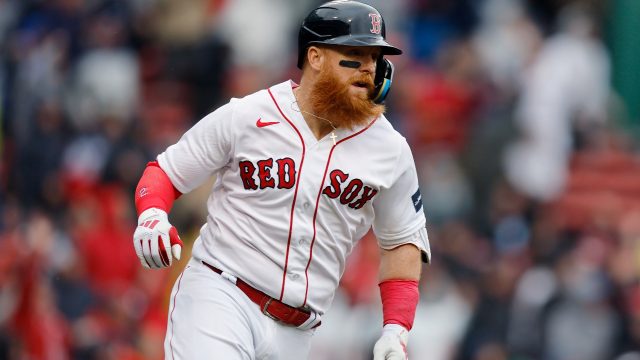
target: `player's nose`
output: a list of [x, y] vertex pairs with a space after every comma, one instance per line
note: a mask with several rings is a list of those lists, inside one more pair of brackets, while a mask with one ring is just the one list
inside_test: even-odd
[[363, 61], [361, 66], [358, 70], [365, 73], [373, 74], [375, 71], [376, 62], [374, 60], [370, 59], [367, 59]]

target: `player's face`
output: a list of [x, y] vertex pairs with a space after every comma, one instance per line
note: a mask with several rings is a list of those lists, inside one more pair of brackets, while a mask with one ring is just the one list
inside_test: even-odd
[[[364, 124], [384, 112], [384, 106], [375, 103], [370, 99], [373, 92], [376, 61], [380, 53], [379, 48], [375, 47], [350, 47], [336, 46], [322, 49], [324, 53], [319, 75], [315, 83], [311, 98], [312, 107], [315, 112], [326, 116], [330, 116], [334, 124], [343, 127], [352, 128], [356, 125]], [[339, 65], [344, 60], [361, 63], [356, 68]]]
[[[338, 79], [349, 89], [349, 93], [360, 98], [371, 97], [374, 87], [373, 81], [375, 74], [377, 60], [380, 55], [380, 47], [364, 47], [342, 46], [327, 48], [327, 63]], [[343, 60], [360, 63], [360, 67], [355, 68], [339, 65]]]

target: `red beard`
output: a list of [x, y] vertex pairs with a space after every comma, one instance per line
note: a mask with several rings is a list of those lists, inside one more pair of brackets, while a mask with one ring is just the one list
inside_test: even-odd
[[[368, 124], [373, 119], [381, 115], [385, 110], [384, 105], [376, 104], [369, 98], [373, 92], [374, 88], [372, 76], [365, 74], [353, 77], [344, 83], [339, 80], [328, 67], [323, 67], [316, 83], [315, 83], [311, 92], [310, 103], [313, 112], [330, 120], [335, 127], [347, 128], [351, 130], [356, 126]], [[367, 92], [352, 94], [350, 88], [355, 82], [361, 82], [366, 86]]]

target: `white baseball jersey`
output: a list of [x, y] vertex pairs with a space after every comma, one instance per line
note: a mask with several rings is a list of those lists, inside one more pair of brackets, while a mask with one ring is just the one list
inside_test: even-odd
[[207, 204], [209, 217], [193, 247], [193, 259], [203, 260], [246, 282], [276, 299], [295, 307], [305, 306], [320, 314], [324, 313], [330, 304], [344, 269], [346, 258], [357, 242], [372, 227], [382, 249], [390, 249], [409, 242], [423, 251], [423, 260], [428, 261], [430, 253], [417, 177], [411, 151], [406, 141], [383, 116], [353, 130], [337, 129], [335, 141], [329, 135], [317, 141], [298, 109], [293, 92], [294, 82], [286, 82], [230, 102], [202, 119], [175, 144], [158, 156], [159, 164], [179, 191], [187, 194], [213, 175], [217, 177]]

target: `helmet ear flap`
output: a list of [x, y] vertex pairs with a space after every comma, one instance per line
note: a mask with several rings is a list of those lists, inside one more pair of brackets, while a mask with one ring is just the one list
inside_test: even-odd
[[377, 62], [376, 67], [376, 74], [374, 80], [374, 88], [372, 100], [378, 104], [383, 104], [390, 90], [393, 78], [394, 67], [391, 61], [381, 56], [380, 57]]

